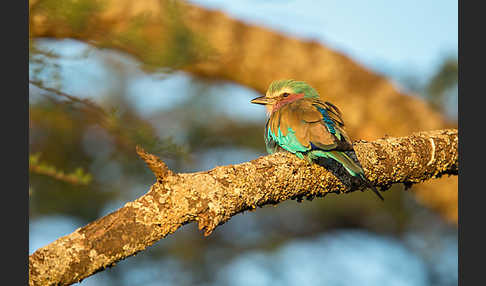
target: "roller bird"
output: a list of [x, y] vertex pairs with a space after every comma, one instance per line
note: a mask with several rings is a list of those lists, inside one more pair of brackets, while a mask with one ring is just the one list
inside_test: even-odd
[[321, 157], [331, 159], [343, 166], [351, 176], [359, 178], [367, 187], [371, 188], [380, 199], [384, 200], [378, 191], [365, 176], [362, 167], [351, 159], [344, 151], [349, 151], [353, 150], [351, 139], [344, 130], [345, 125], [340, 110], [330, 102], [322, 101], [317, 91], [304, 81], [288, 80], [276, 80], [271, 83], [265, 95], [252, 99], [251, 103], [264, 105], [267, 111], [268, 119], [266, 123], [264, 136], [266, 149], [269, 154], [284, 150], [293, 153], [299, 158], [304, 159], [311, 163], [318, 162]]

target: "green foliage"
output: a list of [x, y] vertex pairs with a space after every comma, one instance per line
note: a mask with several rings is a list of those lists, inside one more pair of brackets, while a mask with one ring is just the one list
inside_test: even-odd
[[54, 166], [40, 160], [40, 153], [39, 153], [29, 155], [29, 171], [39, 174], [49, 176], [55, 179], [77, 185], [88, 185], [92, 180], [92, 175], [84, 171], [82, 167], [76, 168], [74, 172], [68, 173], [64, 171], [59, 169]]

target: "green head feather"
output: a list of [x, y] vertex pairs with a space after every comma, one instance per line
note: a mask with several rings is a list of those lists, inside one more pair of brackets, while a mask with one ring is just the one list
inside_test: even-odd
[[267, 96], [274, 97], [278, 96], [283, 92], [287, 92], [292, 93], [299, 94], [303, 93], [305, 98], [320, 98], [316, 90], [305, 82], [301, 81], [291, 80], [277, 80], [272, 82], [269, 87], [267, 91]]

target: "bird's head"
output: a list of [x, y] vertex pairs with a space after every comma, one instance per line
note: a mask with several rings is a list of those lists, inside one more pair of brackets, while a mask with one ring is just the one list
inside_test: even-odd
[[269, 114], [270, 114], [286, 104], [302, 98], [320, 98], [316, 90], [306, 83], [302, 81], [288, 80], [276, 80], [271, 83], [265, 95], [251, 100], [251, 103], [265, 105]]

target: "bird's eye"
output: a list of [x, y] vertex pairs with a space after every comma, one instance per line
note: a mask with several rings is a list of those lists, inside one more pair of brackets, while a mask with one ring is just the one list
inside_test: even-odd
[[291, 94], [287, 93], [283, 93], [282, 95], [283, 97], [287, 97]]

